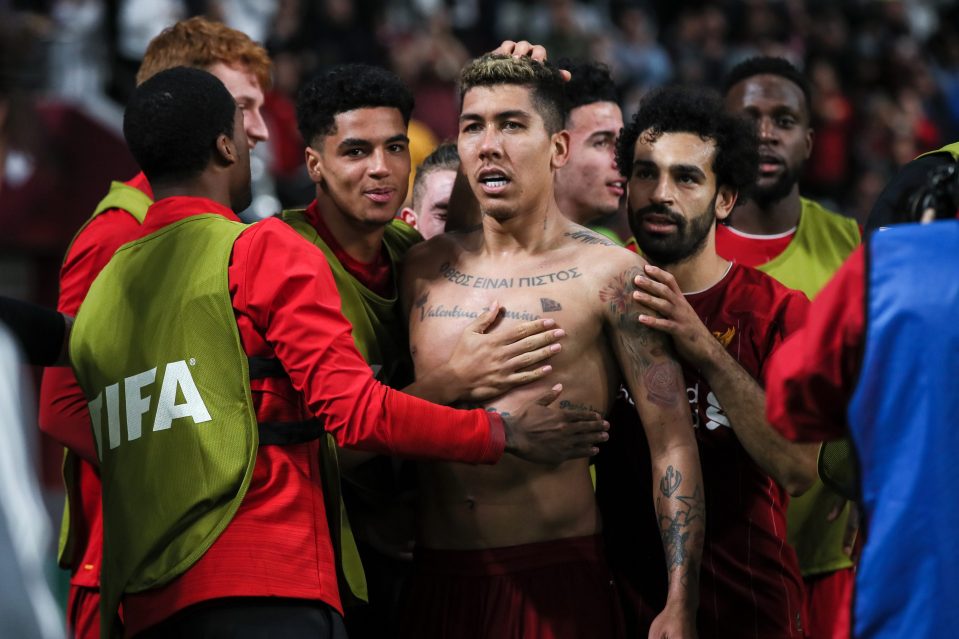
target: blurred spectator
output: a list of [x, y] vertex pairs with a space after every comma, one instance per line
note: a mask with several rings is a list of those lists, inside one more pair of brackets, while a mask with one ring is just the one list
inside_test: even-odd
[[930, 50], [932, 54], [931, 75], [938, 91], [937, 100], [938, 122], [945, 140], [959, 139], [959, 7], [956, 7], [942, 18], [940, 30], [935, 33], [930, 42]]
[[3, 577], [0, 599], [0, 616], [4, 636], [32, 639], [55, 639], [64, 637], [61, 617], [44, 574], [50, 560], [52, 535], [37, 483], [35, 446], [36, 432], [33, 411], [34, 402], [23, 373], [19, 349], [4, 325], [0, 322], [0, 430], [4, 443], [0, 451], [0, 570]]
[[418, 24], [405, 33], [398, 33], [390, 49], [390, 59], [394, 71], [412, 90], [416, 105], [413, 116], [440, 138], [454, 138], [457, 132], [458, 97], [456, 91], [456, 83], [460, 70], [471, 59], [471, 55], [452, 32], [448, 12], [440, 6], [432, 15], [422, 17]]
[[[135, 166], [121, 139], [74, 106], [40, 97], [39, 90], [43, 83], [44, 53], [41, 37], [45, 23], [25, 15], [0, 15], [0, 224], [4, 229], [0, 250], [8, 254], [21, 254], [26, 259], [37, 258], [59, 262], [74, 230], [80, 226], [99, 200], [109, 182], [109, 176], [135, 172]], [[53, 283], [45, 301], [51, 301], [57, 287]]]
[[677, 21], [667, 39], [675, 65], [676, 80], [680, 83], [710, 86], [715, 88], [721, 79], [726, 66], [728, 25], [726, 16], [721, 9], [715, 6], [708, 5], [701, 8], [684, 10], [679, 16]]
[[[303, 2], [305, 16], [301, 28], [309, 36], [318, 67], [332, 66], [344, 61], [373, 64], [383, 64], [387, 58], [384, 48], [377, 38], [378, 20], [382, 3], [371, 0], [321, 0], [317, 2]], [[310, 75], [317, 70], [310, 69]]]
[[803, 185], [811, 197], [825, 198], [837, 202], [848, 179], [850, 138], [853, 133], [853, 104], [843, 92], [836, 68], [827, 58], [820, 58], [811, 63], [807, 74], [812, 88], [812, 123], [815, 139], [810, 159], [807, 163]]
[[276, 193], [282, 209], [303, 207], [314, 198], [315, 186], [306, 174], [303, 149], [305, 145], [297, 127], [294, 99], [302, 76], [303, 59], [299, 51], [273, 48], [271, 54], [273, 65], [273, 85], [265, 95], [263, 113], [270, 134], [271, 164], [269, 168], [276, 185]]
[[567, 57], [577, 59], [590, 58], [592, 40], [606, 24], [603, 14], [595, 5], [576, 2], [572, 0], [544, 0], [535, 7], [526, 23], [521, 25], [519, 33], [508, 33], [504, 36], [513, 40], [527, 39], [544, 45], [552, 58]]
[[607, 60], [616, 81], [622, 91], [637, 91], [644, 93], [648, 90], [666, 84], [672, 76], [672, 63], [667, 52], [657, 41], [657, 27], [654, 20], [642, 7], [630, 5], [618, 10], [615, 21], [618, 31], [612, 42], [612, 54]]
[[111, 59], [112, 64], [109, 94], [121, 104], [125, 104], [135, 85], [135, 76], [149, 41], [165, 28], [179, 20], [189, 17], [188, 8], [183, 0], [117, 0], [109, 5], [112, 10], [110, 17], [112, 54]]

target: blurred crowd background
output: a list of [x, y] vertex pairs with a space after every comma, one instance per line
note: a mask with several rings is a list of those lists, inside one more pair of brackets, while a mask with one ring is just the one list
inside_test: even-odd
[[[728, 0], [717, 2], [524, 0], [59, 0], [0, 0], [0, 293], [55, 306], [59, 265], [69, 242], [114, 179], [127, 179], [137, 172], [120, 136], [123, 104], [133, 87], [135, 71], [149, 40], [174, 21], [199, 14], [221, 20], [267, 46], [276, 67], [264, 110], [272, 139], [258, 146], [253, 163], [256, 199], [245, 215], [250, 220], [311, 200], [313, 189], [303, 166], [303, 145], [295, 126], [294, 100], [300, 83], [325, 66], [343, 62], [365, 62], [390, 67], [412, 87], [417, 101], [411, 134], [414, 167], [439, 141], [455, 138], [458, 103], [455, 80], [464, 62], [510, 38], [543, 43], [552, 57], [590, 58], [607, 63], [621, 90], [624, 114], [630, 117], [643, 93], [670, 82], [717, 86], [725, 72], [741, 60], [757, 54], [784, 56], [805, 71], [812, 84], [815, 147], [802, 182], [802, 193], [862, 221], [895, 168], [924, 152], [959, 138], [959, 3], [940, 0]], [[44, 484], [59, 491], [59, 448], [45, 446]]]

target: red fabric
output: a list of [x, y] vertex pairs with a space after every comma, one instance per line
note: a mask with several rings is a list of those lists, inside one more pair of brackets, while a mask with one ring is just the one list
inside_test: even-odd
[[68, 597], [67, 606], [67, 622], [68, 636], [77, 639], [100, 639], [99, 609], [100, 597], [98, 588], [77, 587], [71, 586]]
[[53, 253], [58, 263], [70, 238], [91, 213], [107, 187], [111, 176], [133, 174], [137, 169], [121, 135], [97, 122], [82, 109], [66, 103], [44, 100], [24, 106], [18, 132], [7, 135], [7, 142], [21, 138], [24, 144], [6, 148], [7, 153], [23, 152], [31, 169], [18, 176], [6, 171], [0, 186], [0, 225], [3, 229], [0, 239], [0, 254], [39, 257]]
[[[697, 370], [685, 365], [683, 369], [701, 459], [706, 505], [706, 531], [701, 570], [699, 629], [701, 639], [741, 636], [744, 628], [761, 637], [803, 637], [804, 620], [803, 587], [796, 553], [786, 541], [787, 492], [758, 467], [740, 443], [707, 382]], [[605, 447], [597, 464], [598, 497], [602, 509], [611, 565], [625, 595], [627, 621], [635, 623], [643, 634], [666, 601], [666, 573], [659, 531], [651, 498], [649, 448], [630, 401], [617, 400], [610, 417], [612, 446]], [[809, 303], [801, 292], [789, 289], [757, 270], [734, 264], [722, 280], [704, 292], [687, 295], [687, 299], [708, 328], [750, 375], [760, 381], [770, 355], [788, 334], [800, 327]]]
[[[93, 281], [120, 246], [139, 236], [140, 226], [134, 217], [122, 209], [109, 209], [93, 219], [75, 238], [67, 253], [60, 271], [60, 291], [57, 309], [72, 316], [76, 314]], [[41, 386], [39, 421], [41, 430], [65, 446], [77, 452], [87, 460], [97, 460], [85, 400], [71, 369], [67, 367], [46, 368]], [[137, 188], [152, 198], [152, 190], [141, 172], [126, 183]]]
[[617, 597], [604, 556], [601, 536], [588, 536], [500, 548], [467, 551], [416, 549], [414, 571], [400, 636], [421, 639], [486, 639], [490, 637], [522, 637], [526, 639], [581, 639], [585, 637], [619, 638], [624, 636]]
[[832, 279], [817, 296], [811, 307], [807, 324], [786, 341], [771, 362], [767, 373], [767, 417], [770, 423], [789, 439], [804, 441], [821, 441], [834, 439], [846, 433], [846, 407], [855, 387], [862, 355], [865, 320], [865, 268], [863, 247], [854, 251]]
[[784, 235], [771, 238], [767, 237], [755, 236], [746, 237], [723, 224], [716, 224], [716, 252], [721, 256], [727, 259], [733, 260], [742, 265], [752, 267], [757, 267], [770, 261], [782, 253], [792, 240], [795, 234], [795, 229]]
[[806, 607], [809, 620], [808, 635], [815, 639], [850, 639], [852, 624], [851, 612], [855, 578], [855, 568], [847, 568], [804, 579], [807, 596]]
[[[350, 324], [339, 312], [340, 302], [331, 272], [322, 253], [277, 219], [269, 219], [247, 228], [235, 242], [229, 268], [229, 286], [243, 347], [248, 356], [279, 358], [291, 379], [267, 379], [253, 385], [253, 402], [259, 421], [294, 421], [318, 414], [340, 445], [407, 457], [442, 458], [475, 463], [496, 461], [502, 454], [505, 442], [502, 421], [481, 409], [465, 412], [437, 406], [392, 390], [376, 382], [352, 341]], [[325, 513], [316, 441], [293, 446], [267, 446], [259, 448], [250, 487], [233, 520], [204, 556], [186, 572], [160, 588], [124, 597], [123, 604], [127, 635], [133, 635], [188, 606], [211, 599], [244, 596], [270, 596], [321, 600], [342, 611]], [[175, 196], [155, 203], [141, 229], [144, 235], [193, 214], [209, 211], [237, 221], [230, 210], [210, 200]]]
[[840, 92], [830, 92], [821, 96], [813, 126], [815, 130], [815, 140], [809, 160], [804, 165], [805, 178], [808, 183], [826, 187], [843, 184], [848, 175], [849, 140], [855, 128], [853, 104]]
[[[102, 556], [102, 520], [100, 483], [98, 473], [87, 459], [95, 462], [96, 458], [86, 401], [70, 367], [45, 368], [41, 385], [38, 421], [42, 431], [81, 455], [74, 480], [80, 503], [71, 503], [71, 527], [77, 560], [71, 569], [68, 621], [78, 624], [78, 636], [85, 636], [92, 620], [98, 626], [99, 584]], [[132, 215], [122, 209], [111, 209], [97, 216], [78, 233], [68, 251], [61, 268], [58, 310], [71, 315], [76, 314], [93, 281], [120, 246], [136, 238], [140, 231], [140, 225]], [[125, 183], [140, 190], [152, 198], [152, 191], [144, 175], [141, 173]], [[100, 636], [95, 628], [88, 636]]]
[[393, 282], [391, 262], [384, 244], [374, 260], [367, 264], [359, 261], [350, 256], [341, 245], [327, 226], [320, 213], [315, 199], [306, 209], [306, 217], [346, 270], [364, 286], [378, 295], [387, 298], [392, 297], [393, 289]]
[[287, 179], [296, 177], [296, 172], [304, 166], [304, 143], [298, 129], [294, 102], [284, 92], [274, 89], [266, 94], [262, 110], [267, 129], [270, 133], [270, 144], [273, 162], [270, 168], [273, 174]]

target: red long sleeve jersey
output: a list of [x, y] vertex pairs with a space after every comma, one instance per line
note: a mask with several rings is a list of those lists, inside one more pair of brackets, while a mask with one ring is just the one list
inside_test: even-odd
[[768, 421], [787, 438], [798, 441], [823, 441], [841, 437], [846, 431], [846, 408], [857, 383], [862, 358], [865, 327], [865, 265], [864, 250], [861, 246], [853, 252], [812, 304], [805, 326], [787, 339], [772, 359], [767, 371], [766, 406]]
[[[706, 530], [700, 575], [699, 637], [708, 638], [743, 637], [804, 637], [803, 587], [796, 553], [786, 540], [787, 492], [759, 467], [737, 438], [735, 429], [702, 372], [684, 364], [683, 372], [700, 454], [705, 495]], [[612, 445], [605, 447], [597, 464], [598, 498], [602, 509], [611, 565], [618, 574], [621, 591], [645, 628], [666, 603], [667, 585], [660, 531], [652, 500], [648, 499], [652, 469], [645, 435], [636, 422], [635, 409], [620, 398], [610, 414]], [[706, 290], [685, 296], [704, 324], [748, 374], [760, 383], [773, 353], [803, 323], [809, 303], [802, 293], [787, 288], [755, 269], [733, 264], [722, 280]]]
[[[354, 346], [349, 322], [343, 317], [332, 273], [322, 253], [279, 220], [269, 219], [248, 227], [235, 242], [229, 268], [229, 287], [243, 348], [247, 356], [279, 359], [290, 378], [272, 378], [252, 381], [253, 400], [258, 421], [296, 422], [318, 416], [341, 445], [408, 457], [441, 458], [476, 463], [495, 462], [504, 452], [505, 436], [501, 419], [482, 410], [456, 411], [413, 398], [379, 384]], [[202, 558], [183, 574], [162, 587], [123, 598], [125, 630], [129, 637], [195, 603], [225, 597], [273, 596], [319, 600], [341, 610], [322, 491], [317, 441], [289, 446], [266, 446], [259, 448], [250, 487], [233, 520]], [[236, 221], [232, 211], [208, 199], [173, 197], [158, 201], [150, 210], [141, 231], [144, 236], [192, 214], [215, 213]]]
[[[87, 403], [70, 367], [45, 368], [40, 392], [39, 423], [41, 430], [82, 457], [74, 479], [79, 496], [79, 503], [71, 503], [72, 525], [77, 559], [72, 567], [71, 585], [98, 589], [102, 556], [102, 519], [100, 479], [90, 461], [96, 458]], [[68, 251], [60, 271], [58, 311], [75, 316], [93, 281], [119, 247], [140, 236], [140, 224], [132, 215], [121, 209], [110, 209], [97, 216], [78, 233]], [[125, 183], [152, 197], [152, 190], [144, 175], [141, 173]]]

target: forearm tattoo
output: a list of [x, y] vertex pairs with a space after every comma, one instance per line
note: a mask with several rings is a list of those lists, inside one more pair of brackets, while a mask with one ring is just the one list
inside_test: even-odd
[[693, 560], [691, 550], [701, 542], [705, 520], [705, 504], [700, 486], [695, 486], [691, 494], [681, 494], [680, 490], [684, 478], [681, 472], [670, 465], [659, 481], [659, 494], [656, 499], [656, 509], [666, 561], [667, 573], [671, 574], [678, 569], [682, 585], [686, 587], [695, 582], [698, 569]]

